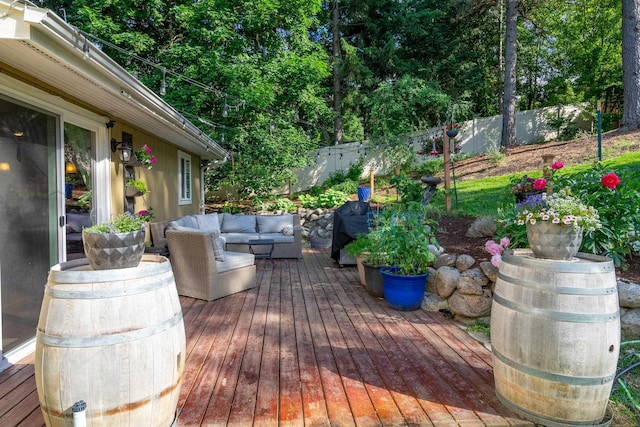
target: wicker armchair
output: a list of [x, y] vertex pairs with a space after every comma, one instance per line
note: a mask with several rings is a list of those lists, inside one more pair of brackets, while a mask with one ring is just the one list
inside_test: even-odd
[[170, 259], [176, 283], [178, 294], [209, 301], [252, 288], [256, 286], [256, 274], [255, 259], [252, 254], [224, 251], [224, 261], [216, 261], [210, 235], [202, 231], [166, 230], [165, 234], [170, 252]]

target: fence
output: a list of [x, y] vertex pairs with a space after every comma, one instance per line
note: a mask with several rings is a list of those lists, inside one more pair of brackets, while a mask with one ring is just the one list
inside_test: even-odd
[[[368, 177], [371, 169], [377, 174], [387, 174], [393, 167], [393, 161], [383, 148], [366, 142], [355, 142], [320, 148], [317, 153], [317, 164], [294, 170], [298, 181], [282, 188], [277, 193], [288, 194], [307, 190], [313, 186], [320, 185], [333, 173], [338, 170], [346, 171], [350, 165], [362, 157], [364, 161], [364, 170], [362, 178]], [[562, 117], [565, 123], [571, 123], [582, 129], [591, 129], [592, 121], [584, 117], [584, 106], [567, 106], [563, 107], [549, 107], [516, 113], [516, 139], [519, 146], [549, 140], [558, 137], [558, 131], [547, 124], [552, 117]], [[455, 142], [460, 145], [462, 153], [480, 154], [499, 149], [502, 129], [502, 115], [476, 119], [460, 123], [462, 130]], [[441, 129], [432, 128], [427, 130], [406, 135], [406, 141], [413, 140], [410, 146], [416, 151], [419, 149], [419, 139], [437, 134]]]

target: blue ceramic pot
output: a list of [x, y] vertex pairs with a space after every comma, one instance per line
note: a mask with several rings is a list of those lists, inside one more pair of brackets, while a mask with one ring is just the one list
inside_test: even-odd
[[358, 187], [357, 194], [358, 192], [358, 197], [359, 201], [367, 201], [370, 199], [371, 191], [370, 187]]
[[423, 301], [428, 273], [410, 276], [401, 275], [397, 274], [398, 267], [384, 267], [380, 269], [383, 279], [383, 290], [385, 299], [392, 308], [403, 311], [417, 310]]

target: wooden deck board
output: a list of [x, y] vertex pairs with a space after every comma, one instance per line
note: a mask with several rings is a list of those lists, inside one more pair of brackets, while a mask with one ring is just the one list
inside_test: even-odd
[[[305, 249], [303, 260], [257, 260], [257, 287], [210, 303], [181, 296], [186, 335], [185, 368], [179, 401], [179, 426], [395, 426], [399, 425], [442, 426], [534, 426], [509, 412], [495, 397], [491, 353], [439, 313], [394, 311], [381, 299], [370, 296], [360, 284], [355, 267], [340, 268], [325, 250]], [[0, 373], [0, 426], [44, 426], [35, 389], [34, 359], [33, 355]]]

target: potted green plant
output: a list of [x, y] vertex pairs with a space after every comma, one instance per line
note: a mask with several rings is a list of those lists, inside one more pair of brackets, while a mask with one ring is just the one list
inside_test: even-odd
[[356, 259], [356, 264], [359, 275], [360, 282], [362, 285], [366, 285], [364, 274], [364, 268], [362, 263], [370, 253], [368, 235], [367, 233], [361, 233], [356, 235], [356, 239], [347, 244], [344, 248], [348, 255]]
[[129, 197], [133, 197], [146, 195], [150, 192], [147, 187], [146, 183], [139, 180], [131, 179], [126, 182], [125, 196]]
[[390, 227], [385, 228], [384, 241], [385, 252], [389, 255], [392, 266], [381, 268], [385, 298], [391, 307], [401, 310], [414, 310], [420, 308], [424, 295], [426, 280], [430, 267], [436, 258], [435, 252], [440, 248], [435, 238], [435, 221], [426, 218], [424, 207], [418, 202], [410, 202], [394, 213]]
[[85, 253], [90, 264], [94, 270], [102, 270], [137, 267], [141, 260], [145, 246], [145, 235], [148, 216], [141, 214], [133, 214], [125, 212], [104, 223], [97, 224], [83, 229], [82, 236]]
[[525, 225], [527, 229], [527, 238], [532, 251], [535, 257], [558, 260], [572, 260], [579, 250], [582, 240], [583, 232], [592, 232], [602, 227], [597, 210], [592, 206], [587, 206], [578, 198], [572, 195], [568, 187], [552, 195], [544, 194], [530, 197], [524, 202], [517, 204], [517, 225]]
[[363, 253], [364, 257], [362, 264], [365, 286], [368, 293], [375, 297], [384, 297], [382, 276], [380, 268], [390, 265], [389, 257], [385, 245], [385, 230], [390, 226], [390, 217], [384, 212], [378, 213], [370, 225], [370, 229], [366, 237], [367, 244], [366, 249]]

